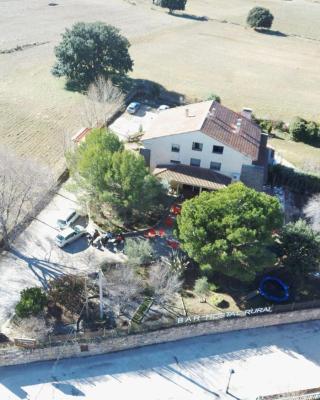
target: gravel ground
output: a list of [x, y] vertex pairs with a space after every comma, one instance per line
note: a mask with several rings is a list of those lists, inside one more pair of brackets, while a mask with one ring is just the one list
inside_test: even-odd
[[56, 222], [62, 211], [71, 208], [78, 208], [74, 196], [62, 188], [48, 205], [16, 240], [11, 252], [6, 252], [0, 255], [0, 329], [10, 316], [18, 299], [21, 289], [32, 286], [46, 286], [49, 279], [64, 273], [81, 274], [92, 272], [92, 268], [103, 260], [118, 262], [122, 260], [123, 256], [106, 250], [102, 251], [89, 246], [86, 238], [81, 238], [61, 249], [55, 245], [54, 240], [58, 232]]

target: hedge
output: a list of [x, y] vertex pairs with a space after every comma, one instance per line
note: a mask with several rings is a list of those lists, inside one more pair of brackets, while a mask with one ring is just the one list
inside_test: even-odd
[[288, 188], [293, 192], [301, 194], [314, 194], [320, 192], [320, 176], [309, 174], [301, 171], [295, 170], [279, 164], [269, 167], [268, 179], [268, 183], [273, 186], [283, 186]]

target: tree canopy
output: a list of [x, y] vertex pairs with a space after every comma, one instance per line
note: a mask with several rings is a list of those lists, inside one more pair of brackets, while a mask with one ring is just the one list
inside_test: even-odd
[[116, 135], [104, 129], [93, 129], [84, 142], [69, 157], [69, 165], [71, 173], [79, 181], [79, 185], [85, 189], [92, 199], [99, 203], [106, 203], [110, 205], [124, 218], [128, 221], [132, 220], [136, 215], [150, 212], [159, 208], [164, 193], [164, 189], [157, 179], [151, 175], [145, 166], [144, 158], [140, 155], [129, 150], [125, 150], [122, 143]]
[[112, 79], [118, 76], [124, 76], [127, 72], [132, 70], [133, 63], [128, 51], [130, 44], [128, 40], [120, 34], [119, 29], [101, 22], [88, 23], [78, 22], [71, 29], [67, 29], [62, 36], [62, 41], [55, 49], [55, 53], [57, 61], [52, 70], [53, 74], [60, 77], [64, 75], [67, 79], [67, 85], [82, 89], [87, 89], [88, 85], [93, 82], [98, 76], [102, 76], [107, 79]]
[[273, 230], [282, 226], [282, 214], [278, 200], [263, 193], [258, 192], [245, 186], [241, 183], [235, 183], [221, 190], [214, 192], [203, 192], [199, 196], [184, 202], [181, 214], [178, 218], [178, 234], [182, 244], [182, 248], [187, 252], [189, 256], [199, 263], [202, 270], [207, 274], [211, 274], [215, 271], [245, 281], [249, 281], [255, 278], [256, 272], [261, 271], [266, 265], [270, 266], [275, 261], [267, 247], [271, 240]]
[[159, 0], [158, 3], [162, 8], [168, 8], [170, 13], [171, 13], [175, 10], [185, 10], [187, 0]]
[[303, 220], [299, 220], [296, 222], [285, 225], [280, 235], [281, 248], [283, 253], [282, 262], [284, 266], [288, 268], [293, 275], [301, 279], [305, 277], [308, 272], [318, 271], [320, 264], [320, 234], [312, 229], [313, 228]]
[[267, 29], [271, 28], [273, 21], [274, 17], [273, 16], [269, 10], [263, 7], [255, 7], [250, 10], [250, 11], [247, 18], [247, 23], [250, 27], [255, 28], [263, 28]]

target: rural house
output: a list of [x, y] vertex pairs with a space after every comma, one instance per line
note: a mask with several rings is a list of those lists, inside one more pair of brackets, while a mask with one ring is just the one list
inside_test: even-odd
[[267, 136], [251, 118], [251, 110], [245, 108], [241, 113], [237, 113], [214, 101], [206, 101], [185, 106], [177, 107], [160, 112], [142, 139], [143, 147], [141, 151], [146, 160], [147, 164], [156, 176], [170, 184], [174, 189], [213, 190], [223, 187], [234, 181], [241, 181], [257, 190], [262, 190], [266, 177], [268, 159]]

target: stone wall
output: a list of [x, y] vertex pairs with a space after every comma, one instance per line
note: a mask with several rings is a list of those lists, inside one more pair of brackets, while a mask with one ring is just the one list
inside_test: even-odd
[[266, 314], [248, 317], [228, 318], [221, 320], [211, 321], [177, 326], [161, 330], [139, 334], [133, 334], [128, 336], [103, 339], [98, 343], [88, 343], [85, 345], [76, 343], [38, 349], [29, 350], [12, 347], [0, 350], [0, 366], [7, 366], [47, 360], [94, 355], [101, 354], [135, 348], [143, 346], [166, 342], [174, 341], [186, 338], [218, 333], [285, 324], [314, 320], [320, 319], [320, 308], [303, 310], [273, 314]]

